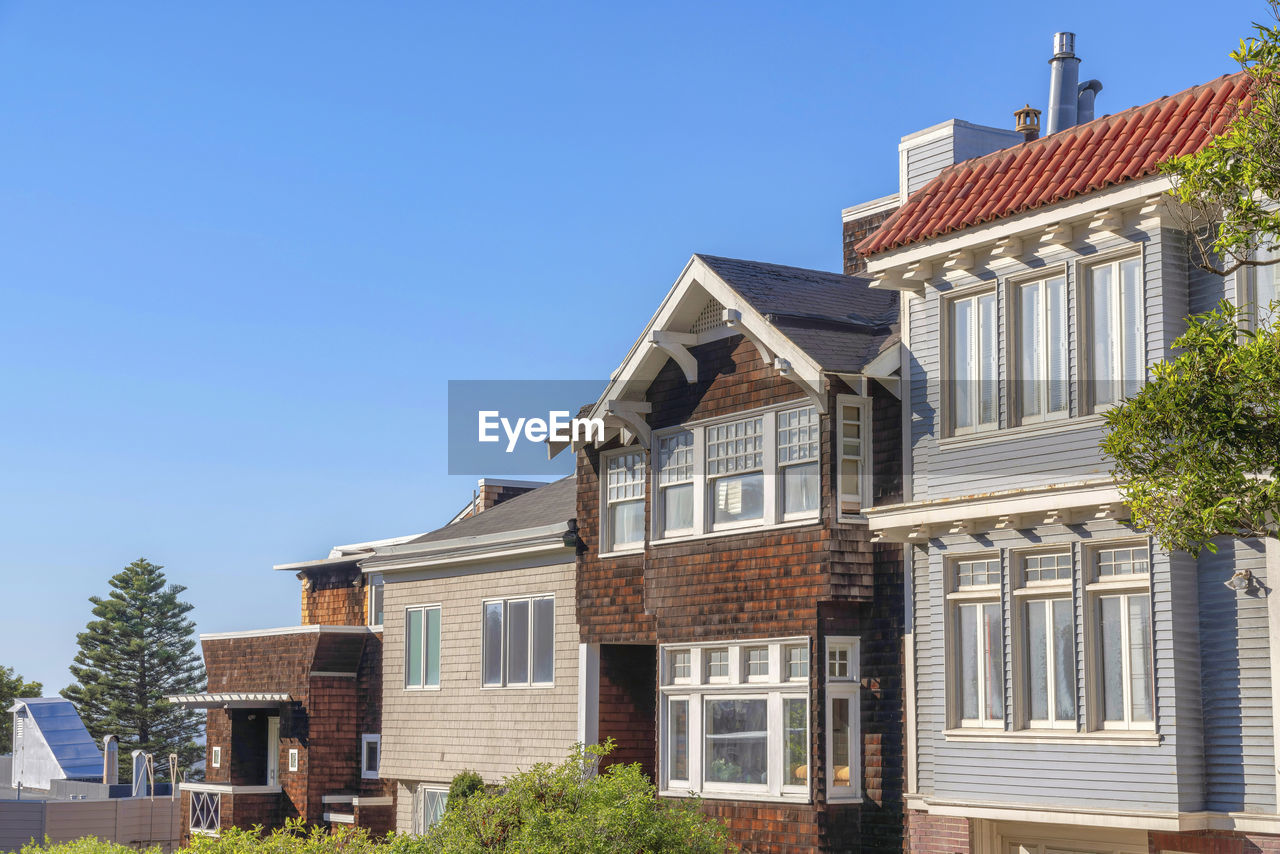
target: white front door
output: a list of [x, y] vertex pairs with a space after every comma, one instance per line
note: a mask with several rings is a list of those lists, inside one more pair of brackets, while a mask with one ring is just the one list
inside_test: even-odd
[[280, 718], [274, 715], [267, 718], [267, 785], [277, 785], [279, 774], [280, 732]]

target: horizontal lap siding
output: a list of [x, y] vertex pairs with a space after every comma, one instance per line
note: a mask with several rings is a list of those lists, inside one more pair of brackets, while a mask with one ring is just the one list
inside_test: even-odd
[[917, 787], [922, 794], [933, 794], [935, 758], [945, 724], [945, 703], [944, 673], [942, 569], [940, 562], [935, 566], [928, 549], [916, 546], [913, 550], [913, 583], [915, 598], [914, 622], [916, 705], [917, 751]]
[[1208, 809], [1232, 811], [1272, 812], [1276, 806], [1267, 605], [1265, 596], [1238, 593], [1223, 586], [1237, 568], [1249, 569], [1266, 583], [1266, 561], [1262, 542], [1220, 540], [1217, 554], [1203, 552], [1199, 564], [1201, 653], [1204, 662], [1202, 686]]
[[[573, 563], [400, 582], [388, 574], [385, 594], [382, 774], [386, 778], [447, 784], [459, 770], [476, 769], [490, 784], [539, 762], [555, 762], [564, 759], [577, 737], [577, 681], [578, 631], [575, 616]], [[543, 593], [555, 594], [555, 685], [548, 688], [482, 688], [481, 683], [481, 624], [483, 599]], [[406, 606], [441, 604], [441, 690], [406, 690], [404, 686], [404, 615]], [[402, 791], [400, 814], [405, 811]]]
[[45, 831], [45, 807], [44, 803], [11, 801], [0, 801], [0, 852], [18, 851], [22, 846], [33, 840], [41, 840]]

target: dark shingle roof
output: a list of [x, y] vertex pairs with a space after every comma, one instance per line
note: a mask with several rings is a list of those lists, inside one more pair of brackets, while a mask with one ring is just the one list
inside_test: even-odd
[[570, 476], [507, 500], [476, 515], [416, 537], [409, 543], [423, 543], [517, 531], [570, 521], [576, 514], [576, 480]]
[[698, 254], [699, 258], [781, 332], [825, 370], [840, 373], [857, 373], [896, 336], [898, 297], [897, 293], [870, 289], [869, 279], [829, 272]]

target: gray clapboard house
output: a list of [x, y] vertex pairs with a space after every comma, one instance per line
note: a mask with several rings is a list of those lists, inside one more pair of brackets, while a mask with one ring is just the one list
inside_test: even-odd
[[1222, 542], [1216, 555], [1167, 554], [1131, 525], [1100, 449], [1104, 410], [1140, 387], [1151, 364], [1166, 358], [1189, 313], [1207, 310], [1222, 298], [1265, 305], [1275, 296], [1271, 270], [1221, 279], [1194, 266], [1157, 162], [1198, 148], [1223, 128], [1248, 90], [1247, 78], [1230, 75], [1146, 105], [1092, 120], [1095, 81], [1080, 85], [1072, 34], [1056, 35], [1047, 134], [1038, 138], [1038, 112], [1018, 111], [1026, 141], [960, 162], [903, 158], [901, 207], [857, 247], [877, 285], [902, 293], [903, 434], [909, 446], [904, 502], [865, 510], [877, 537], [906, 544], [909, 584], [907, 763], [908, 848], [918, 852], [1198, 852], [1276, 847], [1280, 832], [1271, 673], [1280, 662], [1280, 596], [1269, 596], [1268, 550], [1261, 541]]

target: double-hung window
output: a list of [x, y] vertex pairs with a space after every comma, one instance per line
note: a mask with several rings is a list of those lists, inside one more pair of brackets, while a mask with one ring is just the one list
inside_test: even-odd
[[1021, 706], [1020, 717], [1024, 725], [1033, 728], [1055, 728], [1074, 729], [1076, 722], [1076, 650], [1074, 628], [1072, 590], [1073, 562], [1070, 550], [1027, 554], [1022, 557], [1022, 584], [1014, 593], [1021, 641], [1018, 695]]
[[692, 532], [695, 525], [696, 492], [694, 458], [694, 437], [691, 431], [684, 430], [658, 438], [658, 468], [657, 475], [662, 531], [666, 536]]
[[482, 677], [485, 687], [522, 687], [551, 685], [554, 681], [554, 596], [547, 595], [486, 601], [483, 605], [483, 644]]
[[949, 670], [952, 675], [952, 719], [958, 726], [1003, 728], [1005, 714], [1003, 666], [1003, 626], [1000, 597], [1001, 561], [997, 556], [954, 560], [951, 565], [953, 584], [948, 596], [950, 615]]
[[960, 434], [996, 427], [998, 419], [998, 389], [997, 310], [996, 293], [989, 291], [974, 296], [952, 299], [949, 304], [950, 400], [950, 425], [952, 434]]
[[1025, 423], [1065, 416], [1068, 412], [1068, 389], [1067, 288], [1064, 276], [1017, 285], [1018, 339], [1018, 385], [1021, 419]]
[[776, 416], [776, 432], [777, 462], [782, 491], [783, 519], [818, 513], [819, 508], [819, 416], [815, 407], [809, 406], [780, 412]]
[[624, 452], [610, 455], [605, 460], [606, 481], [605, 496], [608, 551], [641, 548], [644, 540], [645, 494], [645, 473], [644, 456], [642, 452]]
[[1155, 698], [1150, 579], [1150, 547], [1146, 542], [1096, 548], [1092, 553], [1094, 580], [1086, 587], [1093, 626], [1092, 653], [1095, 669], [1091, 683], [1093, 698], [1092, 720], [1095, 729], [1154, 729]]
[[441, 608], [437, 605], [408, 607], [405, 612], [405, 688], [439, 688], [440, 677]]
[[859, 514], [864, 506], [870, 505], [871, 484], [870, 453], [870, 421], [871, 406], [869, 400], [841, 394], [837, 399], [839, 468], [838, 472], [839, 514], [845, 518]]
[[1089, 314], [1088, 327], [1092, 342], [1090, 354], [1094, 407], [1101, 407], [1118, 402], [1137, 392], [1146, 376], [1143, 306], [1142, 258], [1134, 257], [1102, 264], [1089, 268], [1087, 272]]
[[829, 801], [852, 800], [860, 797], [859, 732], [859, 687], [860, 677], [859, 644], [858, 638], [840, 637], [827, 637], [826, 642], [826, 658], [827, 784], [827, 797]]
[[[800, 801], [808, 801], [812, 742], [808, 659], [809, 641], [803, 638], [663, 647], [660, 716], [659, 776], [663, 790], [675, 794], [698, 793], [705, 797], [748, 797]], [[851, 761], [856, 762], [856, 713], [851, 713], [854, 736]], [[856, 705], [856, 679], [846, 687]], [[856, 651], [851, 670], [856, 675]]]
[[[1240, 301], [1249, 303], [1246, 309], [1249, 313], [1252, 327], [1256, 330], [1267, 329], [1273, 325], [1277, 311], [1276, 300], [1280, 295], [1277, 291], [1277, 266], [1273, 264], [1251, 267], [1244, 278], [1248, 279], [1250, 292], [1244, 295]], [[1280, 249], [1260, 248], [1255, 252], [1255, 259], [1261, 261], [1275, 261], [1280, 259]]]
[[709, 495], [714, 527], [727, 527], [759, 520], [764, 516], [764, 444], [763, 416], [756, 416], [705, 428], [706, 456]]

